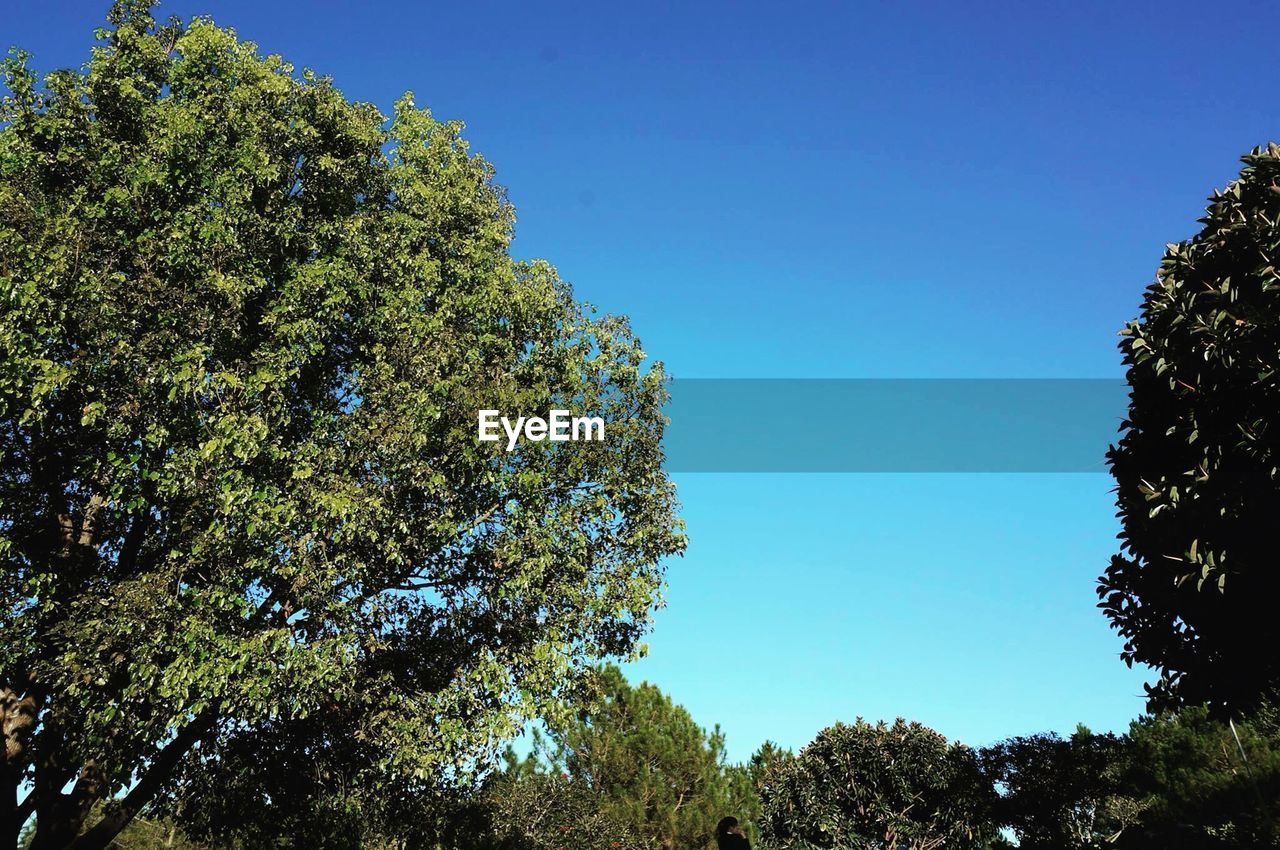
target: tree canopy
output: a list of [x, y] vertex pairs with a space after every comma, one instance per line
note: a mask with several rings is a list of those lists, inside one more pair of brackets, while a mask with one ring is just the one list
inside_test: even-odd
[[980, 764], [988, 779], [1002, 792], [996, 807], [997, 822], [1013, 831], [1022, 850], [1089, 850], [1112, 845], [1137, 819], [1138, 803], [1123, 794], [1126, 761], [1123, 755], [1126, 741], [1112, 734], [1095, 735], [1082, 726], [1065, 739], [1053, 733], [1009, 738], [980, 751]]
[[916, 722], [868, 723], [859, 718], [854, 724], [838, 723], [824, 730], [792, 759], [783, 760], [761, 791], [762, 836], [773, 848], [910, 848], [916, 850], [939, 848], [984, 848], [996, 837], [992, 807], [995, 797], [992, 786], [980, 772], [975, 752]]
[[[684, 547], [673, 487], [661, 469], [665, 379], [620, 317], [600, 316], [578, 302], [551, 265], [510, 257], [514, 213], [486, 160], [470, 152], [458, 123], [437, 121], [405, 94], [389, 117], [207, 20], [157, 25], [145, 0], [120, 0], [84, 69], [38, 76], [23, 52], [5, 61], [0, 133], [0, 723], [0, 841], [10, 845], [33, 815], [36, 848], [101, 848], [178, 774], [241, 759], [264, 765], [286, 752], [322, 753], [344, 767], [336, 776], [407, 794], [465, 774], [530, 716], [554, 716], [589, 663], [634, 651], [660, 593], [663, 560]], [[559, 406], [603, 416], [610, 425], [606, 442], [521, 444], [514, 452], [474, 439], [478, 407], [540, 412]]]
[[1171, 714], [1139, 718], [1132, 723], [1123, 753], [1124, 788], [1139, 803], [1137, 822], [1117, 843], [1122, 847], [1143, 850], [1180, 846], [1212, 848], [1280, 848], [1280, 835], [1275, 826], [1280, 809], [1280, 729], [1260, 717], [1230, 724], [1216, 718], [1202, 705]]
[[1274, 820], [1280, 808], [1280, 740], [1272, 717], [1259, 716], [1229, 725], [1201, 706], [1135, 720], [1126, 735], [1094, 734], [1082, 727], [1065, 740], [1052, 733], [1007, 739], [983, 749], [979, 758], [984, 771], [1001, 793], [996, 809], [998, 822], [1013, 833], [1020, 848], [1151, 850], [1180, 847], [1232, 850], [1280, 846]]
[[1122, 547], [1100, 580], [1101, 606], [1125, 640], [1124, 661], [1153, 665], [1162, 675], [1150, 691], [1152, 708], [1209, 703], [1217, 710], [1248, 711], [1271, 693], [1280, 679], [1280, 658], [1268, 649], [1280, 643], [1280, 619], [1274, 615], [1274, 601], [1280, 593], [1280, 571], [1275, 570], [1280, 512], [1280, 273], [1280, 148], [1273, 144], [1247, 154], [1239, 178], [1213, 196], [1200, 232], [1190, 239], [1167, 247], [1156, 281], [1147, 288], [1140, 317], [1123, 329], [1121, 345], [1132, 395], [1122, 437], [1108, 456], [1117, 487]]
[[754, 821], [757, 803], [748, 769], [726, 761], [724, 736], [718, 727], [709, 731], [697, 724], [688, 711], [651, 683], [629, 684], [616, 666], [602, 668], [596, 684], [599, 693], [576, 714], [552, 725], [544, 754], [553, 774], [563, 775], [595, 791], [600, 809], [610, 820], [651, 841], [653, 846], [667, 850], [693, 850], [711, 845], [714, 825], [727, 814]]

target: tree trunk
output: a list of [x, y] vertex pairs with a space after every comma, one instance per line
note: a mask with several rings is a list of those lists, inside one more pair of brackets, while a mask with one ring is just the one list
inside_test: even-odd
[[0, 801], [0, 848], [17, 848], [22, 825], [19, 821], [18, 779], [13, 770], [6, 766], [0, 769], [0, 794], [4, 795]]
[[36, 787], [33, 791], [36, 795], [36, 831], [30, 850], [60, 850], [76, 839], [94, 806], [106, 793], [100, 768], [92, 762], [82, 767], [70, 792], [64, 793], [60, 790], [66, 783], [58, 780], [63, 776], [51, 764], [37, 774]]
[[32, 687], [10, 686], [0, 686], [0, 847], [17, 847], [19, 834], [30, 813], [26, 799], [20, 802], [18, 797], [29, 740], [36, 723], [39, 701]]
[[56, 799], [45, 801], [45, 806], [37, 805], [36, 827], [29, 850], [61, 850], [74, 840], [84, 822], [84, 815], [79, 814], [60, 793]]

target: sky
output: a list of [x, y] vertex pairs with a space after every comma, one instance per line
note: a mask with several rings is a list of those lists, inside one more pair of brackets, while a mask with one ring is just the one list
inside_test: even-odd
[[[953, 377], [1121, 377], [1115, 331], [1136, 312], [1165, 244], [1194, 234], [1208, 194], [1237, 173], [1239, 155], [1274, 138], [1280, 88], [1273, 85], [1280, 6], [1252, 3], [737, 3], [343, 2], [172, 0], [160, 14], [206, 15], [298, 65], [331, 75], [346, 96], [389, 107], [407, 89], [438, 117], [464, 119], [472, 146], [491, 160], [519, 213], [514, 254], [548, 258], [582, 297], [608, 312], [628, 314], [648, 353], [678, 378]], [[628, 670], [663, 687], [704, 725], [721, 724], [732, 759], [744, 759], [766, 738], [797, 749], [834, 720], [910, 717], [975, 746], [1042, 730], [1122, 729], [1142, 711], [1143, 672], [1119, 662], [1120, 643], [1095, 607], [1094, 582], [1118, 544], [1110, 481], [1105, 474], [737, 474], [675, 474], [691, 545], [670, 567], [666, 606], [658, 612], [649, 655]], [[0, 44], [26, 47], [41, 70], [80, 65], [105, 14], [106, 2], [0, 3]]]

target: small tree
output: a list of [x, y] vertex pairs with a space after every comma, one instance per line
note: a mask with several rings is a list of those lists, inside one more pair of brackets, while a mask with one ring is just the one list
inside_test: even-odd
[[717, 727], [709, 732], [696, 723], [688, 712], [651, 684], [629, 685], [618, 668], [608, 665], [598, 677], [599, 698], [573, 718], [552, 727], [547, 755], [553, 772], [586, 784], [598, 795], [598, 804], [611, 820], [652, 839], [656, 846], [670, 850], [689, 850], [710, 844], [715, 824], [728, 813], [747, 821], [755, 811], [755, 799], [746, 769], [725, 763], [724, 737]]
[[[3, 65], [7, 93], [0, 108], [0, 847], [11, 846], [34, 815], [34, 850], [100, 850], [177, 775], [238, 760], [259, 765], [281, 752], [316, 754], [385, 796], [411, 797], [465, 771], [532, 716], [555, 713], [591, 663], [633, 650], [660, 592], [663, 559], [683, 549], [673, 488], [662, 469], [665, 381], [621, 318], [601, 317], [577, 301], [549, 264], [511, 258], [514, 214], [486, 161], [469, 151], [458, 123], [441, 123], [403, 97], [390, 120], [369, 104], [348, 102], [328, 79], [294, 68], [206, 20], [157, 26], [146, 0], [119, 0], [85, 70], [36, 76], [20, 52]], [[478, 408], [533, 414], [564, 407], [603, 417], [609, 426], [603, 443], [524, 442], [513, 451], [475, 439]], [[366, 803], [341, 786], [323, 789], [332, 804]]]
[[1120, 442], [1107, 454], [1117, 487], [1122, 547], [1100, 580], [1101, 606], [1124, 639], [1123, 660], [1149, 664], [1160, 670], [1160, 682], [1148, 688], [1152, 708], [1209, 702], [1216, 710], [1248, 711], [1280, 682], [1280, 620], [1274, 608], [1280, 593], [1280, 572], [1274, 565], [1280, 546], [1280, 318], [1280, 148], [1273, 144], [1247, 154], [1239, 178], [1212, 198], [1200, 234], [1167, 248], [1156, 280], [1147, 288], [1140, 317], [1123, 329], [1121, 345], [1131, 391], [1130, 409]]
[[974, 752], [961, 744], [949, 744], [944, 736], [920, 724], [899, 719], [890, 726], [882, 721], [873, 726], [859, 718], [852, 726], [839, 723], [823, 731], [763, 787], [761, 831], [766, 842], [779, 848], [864, 848], [870, 850], [953, 848], [983, 848], [996, 836], [991, 813], [995, 792], [980, 772]]

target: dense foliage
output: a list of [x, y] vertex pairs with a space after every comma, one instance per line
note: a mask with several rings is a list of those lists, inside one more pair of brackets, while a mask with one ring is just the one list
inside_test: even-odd
[[[115, 845], [130, 850], [244, 850], [266, 846], [384, 850], [707, 850], [715, 823], [726, 813], [744, 820], [756, 848], [821, 847], [881, 850], [931, 846], [1008, 847], [993, 827], [1001, 827], [1026, 850], [1164, 850], [1174, 847], [1232, 850], [1280, 847], [1274, 821], [1280, 809], [1280, 730], [1271, 711], [1230, 726], [1201, 708], [1136, 720], [1126, 735], [1094, 734], [1081, 727], [1065, 739], [1051, 733], [1006, 739], [977, 753], [978, 777], [971, 772], [974, 755], [917, 724], [894, 724], [907, 733], [898, 743], [874, 733], [894, 727], [859, 724], [876, 753], [845, 745], [822, 772], [812, 771], [812, 753], [834, 737], [828, 729], [797, 757], [771, 743], [763, 744], [744, 766], [723, 764], [719, 778], [696, 787], [682, 806], [684, 832], [664, 832], [673, 818], [635, 816], [653, 804], [659, 815], [673, 810], [669, 789], [688, 786], [687, 766], [707, 757], [672, 758], [666, 744], [689, 724], [687, 713], [647, 684], [632, 688], [608, 669], [605, 693], [624, 694], [627, 703], [665, 706], [654, 712], [583, 711], [611, 728], [589, 731], [595, 748], [619, 746], [619, 755], [577, 775], [568, 772], [562, 739], [536, 736], [523, 759], [508, 746], [503, 767], [472, 788], [445, 787], [409, 796], [383, 795], [380, 812], [368, 808], [375, 795], [341, 792], [340, 763], [329, 759], [303, 766], [299, 752], [271, 765], [229, 758], [220, 773], [201, 774], [227, 785], [180, 783], [187, 797], [208, 797], [216, 802], [190, 810], [154, 808], [118, 836]], [[940, 835], [989, 806], [982, 834]], [[797, 786], [810, 796], [785, 814], [790, 836], [773, 831], [779, 801], [797, 802]], [[624, 759], [635, 765], [624, 777], [645, 773], [644, 781], [592, 781], [621, 767]], [[928, 831], [910, 820], [910, 811], [931, 807], [942, 814]], [[948, 765], [957, 755], [966, 766], [961, 783]], [[954, 779], [940, 791], [939, 775]], [[895, 793], [892, 782], [912, 787]]]
[[1213, 196], [1200, 232], [1188, 241], [1168, 246], [1155, 282], [1146, 291], [1141, 317], [1125, 327], [1121, 344], [1131, 390], [1130, 410], [1119, 442], [1108, 455], [1117, 486], [1123, 546], [1100, 581], [1101, 606], [1125, 640], [1124, 660], [1152, 665], [1163, 674], [1151, 691], [1152, 707], [1209, 703], [1217, 710], [1247, 711], [1280, 682], [1280, 656], [1268, 649], [1280, 643], [1280, 619], [1275, 616], [1275, 599], [1280, 596], [1280, 574], [1274, 564], [1280, 541], [1280, 426], [1280, 206], [1280, 148], [1273, 144], [1246, 155], [1239, 179]]
[[1126, 736], [1095, 735], [1082, 728], [1066, 740], [1051, 734], [1008, 739], [981, 751], [983, 770], [1002, 792], [997, 808], [999, 822], [1016, 836], [1020, 848], [1155, 850], [1176, 847], [1234, 850], [1280, 846], [1273, 820], [1280, 811], [1280, 732], [1264, 717], [1232, 724], [1213, 718], [1205, 707], [1135, 720]]
[[[778, 780], [786, 767], [794, 758], [794, 754], [789, 750], [781, 747], [772, 741], [766, 741], [753, 753], [746, 766], [753, 790], [756, 796], [758, 809], [758, 799], [766, 793], [766, 789]], [[753, 815], [759, 812], [753, 811]]]
[[937, 848], [984, 848], [996, 836], [993, 816], [994, 790], [979, 770], [975, 752], [926, 727], [900, 718], [890, 725], [882, 721], [873, 725], [860, 719], [851, 725], [839, 723], [823, 731], [782, 768], [763, 793], [761, 833], [769, 846], [781, 848], [899, 848], [914, 850]]
[[1122, 793], [1124, 764], [1122, 756], [1125, 741], [1113, 735], [1094, 735], [1081, 727], [1066, 740], [1052, 733], [1006, 739], [981, 751], [980, 761], [984, 774], [1002, 793], [995, 809], [998, 822], [1014, 833], [1022, 850], [1080, 850], [1110, 846], [1136, 818], [1137, 803]]
[[[175, 779], [218, 786], [235, 763], [286, 774], [320, 764], [316, 775], [229, 786], [227, 801], [189, 795], [185, 806], [230, 805], [273, 819], [287, 788], [300, 805], [321, 798], [317, 826], [355, 810], [375, 818], [433, 790], [442, 775], [458, 780], [531, 716], [554, 717], [593, 660], [632, 651], [660, 591], [662, 559], [682, 549], [673, 488], [661, 470], [664, 382], [622, 320], [591, 314], [547, 264], [511, 259], [513, 214], [486, 161], [469, 152], [458, 124], [438, 122], [404, 96], [390, 119], [205, 20], [157, 26], [144, 0], [120, 0], [85, 69], [37, 76], [21, 52], [3, 65], [7, 92], [0, 114], [0, 712], [0, 845], [10, 846], [33, 815], [36, 850], [101, 848]], [[473, 436], [478, 407], [540, 412], [559, 405], [606, 418], [609, 439], [592, 443], [524, 443], [510, 454]]]
[[584, 784], [598, 796], [600, 808], [609, 818], [666, 850], [689, 850], [709, 845], [715, 823], [728, 812], [753, 823], [757, 804], [748, 769], [727, 763], [723, 735], [717, 727], [709, 732], [695, 722], [688, 712], [651, 684], [630, 685], [616, 667], [605, 667], [597, 680], [598, 698], [573, 717], [552, 726], [544, 754], [552, 774], [562, 774]]
[[1119, 843], [1122, 847], [1146, 850], [1177, 846], [1213, 848], [1241, 848], [1280, 847], [1275, 821], [1280, 814], [1280, 733], [1273, 724], [1259, 720], [1228, 723], [1214, 718], [1203, 706], [1166, 716], [1142, 718], [1132, 724], [1124, 754], [1125, 792], [1138, 801], [1140, 809], [1136, 823]]

